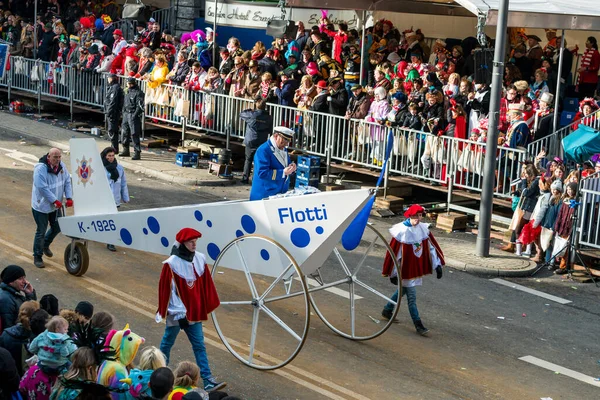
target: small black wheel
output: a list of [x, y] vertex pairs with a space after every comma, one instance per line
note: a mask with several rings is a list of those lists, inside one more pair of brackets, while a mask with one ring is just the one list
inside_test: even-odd
[[[89, 255], [86, 247], [83, 243], [79, 242], [71, 242], [66, 248], [64, 254], [64, 264], [68, 273], [75, 276], [83, 276], [87, 272], [89, 264]], [[73, 256], [71, 259], [71, 246], [74, 246]]]

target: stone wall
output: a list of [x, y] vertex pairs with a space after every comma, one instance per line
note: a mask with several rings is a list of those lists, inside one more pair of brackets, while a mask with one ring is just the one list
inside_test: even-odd
[[191, 32], [194, 28], [194, 20], [199, 17], [201, 12], [204, 8], [204, 0], [176, 0], [172, 2], [176, 12], [176, 28], [174, 34], [179, 35], [184, 32]]

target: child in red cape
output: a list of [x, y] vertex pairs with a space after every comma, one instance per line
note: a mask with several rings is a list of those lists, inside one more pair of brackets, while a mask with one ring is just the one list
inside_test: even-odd
[[[390, 245], [401, 267], [402, 295], [406, 294], [410, 314], [418, 334], [425, 335], [430, 331], [424, 327], [419, 315], [416, 303], [416, 286], [422, 285], [422, 277], [431, 274], [435, 268], [438, 280], [442, 278], [442, 267], [445, 263], [443, 253], [439, 245], [429, 230], [429, 224], [421, 223], [424, 208], [415, 204], [408, 208], [404, 215], [407, 219], [403, 222], [395, 225], [389, 230], [392, 235]], [[383, 276], [388, 277], [393, 284], [397, 285], [397, 272], [390, 254], [388, 253], [385, 258], [382, 272]], [[382, 312], [382, 316], [387, 319], [392, 319], [394, 306], [392, 302], [388, 302]], [[393, 302], [399, 302], [398, 290], [390, 297]]]

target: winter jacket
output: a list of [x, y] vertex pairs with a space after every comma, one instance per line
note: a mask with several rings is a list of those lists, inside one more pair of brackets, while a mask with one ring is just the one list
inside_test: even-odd
[[537, 199], [540, 193], [539, 188], [539, 177], [536, 177], [531, 184], [527, 187], [527, 180], [522, 178], [520, 185], [520, 193], [522, 201], [521, 204], [521, 209], [525, 212], [533, 212], [534, 209], [537, 203]]
[[3, 348], [0, 348], [0, 375], [3, 379], [0, 379], [0, 399], [11, 399], [11, 394], [18, 391], [20, 379], [16, 364], [9, 351]]
[[63, 197], [69, 199], [73, 197], [70, 175], [66, 168], [65, 164], [61, 161], [55, 174], [47, 162], [47, 155], [40, 158], [39, 163], [35, 165], [34, 170], [31, 206], [35, 210], [42, 213], [50, 213], [56, 211], [56, 207], [53, 203], [58, 200], [63, 203]]
[[32, 294], [26, 294], [19, 292], [11, 286], [3, 282], [0, 285], [0, 316], [1, 328], [4, 330], [16, 324], [19, 310], [20, 307], [24, 301], [33, 300], [37, 300], [35, 289]]
[[244, 145], [253, 148], [257, 148], [262, 144], [267, 141], [269, 135], [272, 131], [273, 127], [273, 121], [271, 116], [266, 110], [256, 110], [249, 109], [241, 111], [240, 118], [246, 123], [246, 130], [244, 140]]
[[568, 238], [573, 230], [573, 225], [572, 216], [575, 209], [570, 207], [570, 200], [566, 199], [562, 203], [558, 212], [554, 227], [554, 230], [556, 234], [564, 238]]
[[124, 97], [123, 109], [123, 113], [134, 114], [134, 118], [142, 118], [144, 111], [144, 94], [136, 84], [128, 90]]
[[344, 87], [340, 85], [340, 87], [336, 92], [330, 93], [329, 98], [330, 96], [329, 107], [329, 113], [333, 115], [344, 116], [348, 105], [348, 93]]
[[560, 209], [562, 204], [559, 200], [557, 204], [549, 204], [548, 208], [542, 219], [541, 226], [548, 229], [554, 230], [554, 226]]
[[170, 80], [172, 84], [179, 86], [181, 86], [185, 80], [190, 70], [190, 67], [186, 61], [183, 62], [177, 63], [175, 73], [171, 76]]
[[114, 55], [109, 55], [102, 58], [101, 57], [100, 65], [96, 68], [96, 72], [99, 73], [107, 73], [111, 71], [112, 63], [115, 57]]
[[325, 92], [321, 92], [321, 93], [316, 96], [315, 96], [309, 109], [311, 111], [326, 113], [328, 110], [327, 97], [327, 93]]
[[534, 222], [532, 227], [537, 228], [541, 224], [544, 217], [548, 210], [549, 206], [549, 202], [552, 194], [548, 191], [541, 194], [538, 199], [531, 218]]
[[346, 115], [354, 119], [364, 119], [368, 113], [372, 99], [367, 93], [363, 92], [356, 96], [351, 99], [347, 108]]
[[244, 88], [244, 93], [246, 98], [251, 99], [255, 99], [259, 93], [261, 81], [261, 76], [258, 74], [253, 76], [252, 73], [247, 73]]
[[119, 164], [117, 164], [117, 170], [119, 174], [119, 177], [116, 182], [112, 180], [108, 171], [107, 172], [107, 176], [110, 188], [111, 188], [115, 202], [117, 207], [120, 206], [122, 201], [126, 202], [126, 203], [130, 201], [126, 177], [123, 167]]
[[414, 130], [420, 131], [422, 128], [422, 122], [420, 116], [417, 114], [414, 115], [409, 112], [404, 121], [402, 124], [402, 128], [403, 127]]
[[38, 57], [43, 61], [51, 61], [54, 45], [54, 41], [53, 39], [55, 35], [52, 31], [44, 32], [42, 36], [41, 41], [38, 48]]
[[437, 120], [437, 125], [432, 125], [431, 129], [425, 125], [425, 131], [430, 132], [437, 135], [441, 131], [445, 128], [444, 107], [442, 103], [436, 103], [433, 105], [426, 104], [423, 113], [424, 124], [431, 123], [431, 124], [435, 123], [432, 120]]
[[105, 113], [108, 118], [114, 119], [118, 119], [122, 110], [123, 106], [124, 98], [124, 93], [118, 81], [115, 80], [112, 84], [108, 86], [104, 103], [104, 107]]
[[77, 348], [68, 334], [64, 333], [52, 332], [46, 330], [37, 336], [31, 343], [28, 348], [30, 352], [37, 355], [40, 363], [44, 366], [52, 368], [57, 368], [66, 365], [69, 361], [69, 357]]
[[403, 105], [396, 110], [393, 106], [390, 112], [387, 116], [387, 120], [390, 126], [394, 127], [401, 126], [409, 113], [407, 105]]
[[19, 375], [23, 375], [23, 363], [24, 365], [23, 354], [24, 348], [33, 336], [32, 332], [24, 327], [21, 323], [19, 323], [3, 331], [2, 335], [0, 335], [0, 347], [1, 347], [9, 351], [15, 362]]
[[275, 61], [268, 57], [265, 57], [258, 61], [259, 68], [261, 72], [261, 74], [265, 72], [267, 72], [271, 73], [273, 79], [276, 79], [277, 76], [279, 71], [279, 67]]
[[106, 27], [101, 35], [101, 42], [105, 45], [110, 49], [112, 50], [115, 40], [113, 36], [115, 29], [116, 28], [112, 25], [108, 26], [110, 27]]
[[284, 82], [281, 88], [275, 88], [275, 94], [278, 98], [278, 104], [284, 106], [296, 107], [293, 101], [295, 91], [298, 87], [298, 82], [294, 79], [289, 79]]

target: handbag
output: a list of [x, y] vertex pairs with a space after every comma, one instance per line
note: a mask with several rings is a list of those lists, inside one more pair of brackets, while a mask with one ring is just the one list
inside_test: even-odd
[[182, 97], [177, 100], [177, 103], [175, 108], [174, 115], [180, 117], [188, 118], [189, 116], [190, 104], [190, 100], [186, 100]]
[[149, 87], [147, 87], [146, 90], [144, 100], [144, 104], [147, 105], [154, 103], [155, 91], [156, 90]]
[[518, 205], [513, 214], [509, 228], [509, 230], [516, 231], [519, 225], [524, 214], [524, 212], [521, 208], [522, 202], [523, 202], [523, 198], [521, 198]]
[[471, 149], [471, 145], [466, 145], [463, 149], [459, 156], [456, 166], [457, 166], [457, 170], [461, 171], [465, 171], [472, 172], [473, 149]]
[[395, 135], [394, 138], [393, 154], [396, 156], [405, 156], [407, 153], [407, 140], [404, 134], [400, 133], [399, 135]]
[[129, 3], [126, 1], [122, 8], [122, 19], [137, 19], [142, 16], [145, 8], [145, 5], [139, 0], [134, 3]]
[[371, 139], [370, 132], [369, 128], [364, 120], [360, 121], [360, 122], [358, 126], [357, 141], [359, 145], [371, 144]]
[[406, 154], [408, 161], [412, 163], [417, 152], [417, 149], [416, 138], [414, 134], [409, 134], [409, 136], [407, 139], [407, 150]]
[[30, 77], [30, 80], [33, 82], [38, 82], [40, 81], [39, 72], [39, 67], [36, 63], [32, 69]]
[[568, 239], [565, 239], [558, 235], [556, 235], [554, 239], [554, 244], [552, 253], [552, 257], [560, 257], [564, 256], [568, 247]]
[[554, 233], [551, 229], [545, 228], [543, 226], [541, 231], [540, 238], [540, 244], [543, 250], [545, 251], [549, 249], [552, 242], [552, 240]]

